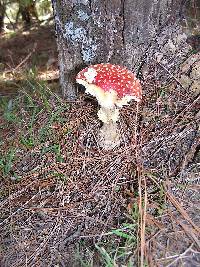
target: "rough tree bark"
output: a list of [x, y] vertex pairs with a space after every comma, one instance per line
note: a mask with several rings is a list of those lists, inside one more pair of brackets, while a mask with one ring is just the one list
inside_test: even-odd
[[75, 74], [83, 67], [92, 64], [107, 62], [124, 65], [137, 73], [145, 74], [153, 59], [157, 60], [162, 63], [164, 67], [171, 70], [176, 68], [188, 52], [188, 46], [186, 43], [186, 35], [182, 29], [181, 23], [183, 19], [184, 10], [187, 0], [104, 0], [100, 1], [92, 0], [52, 0], [54, 12], [59, 55], [60, 73], [60, 78], [63, 96], [68, 99], [76, 99]]
[[3, 30], [4, 26], [4, 20], [6, 9], [5, 3], [2, 1], [0, 1], [0, 34]]

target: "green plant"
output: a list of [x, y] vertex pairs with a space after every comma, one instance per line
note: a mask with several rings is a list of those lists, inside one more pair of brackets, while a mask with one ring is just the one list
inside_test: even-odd
[[[53, 139], [50, 137], [55, 136], [52, 131], [54, 131], [52, 126], [54, 122], [63, 123], [67, 120], [62, 116], [62, 112], [66, 109], [66, 105], [62, 105], [62, 100], [47, 87], [43, 82], [39, 82], [35, 79], [31, 80], [27, 79], [25, 84], [23, 90], [21, 91], [23, 96], [21, 99], [21, 106], [23, 106], [24, 114], [25, 112], [27, 117], [25, 130], [21, 132], [20, 141], [25, 147], [30, 148], [34, 147], [35, 145], [40, 144], [48, 139]], [[56, 109], [53, 110], [52, 106], [49, 101], [50, 97], [53, 97], [58, 104]], [[42, 114], [46, 114], [44, 121], [44, 123], [39, 123], [38, 125], [38, 120]], [[19, 111], [21, 115], [21, 120], [24, 121], [24, 115]], [[58, 156], [58, 161], [62, 161], [62, 159]], [[59, 154], [59, 148], [57, 148], [57, 154]], [[24, 122], [21, 124], [24, 125]]]
[[77, 243], [76, 244], [76, 253], [75, 257], [79, 265], [79, 266], [84, 267], [90, 267], [94, 266], [94, 261], [96, 264], [96, 259], [94, 259], [94, 251], [90, 248], [87, 245], [83, 240], [81, 240]]
[[61, 152], [61, 148], [60, 144], [53, 144], [52, 146], [44, 147], [43, 148], [41, 153], [42, 155], [48, 152], [52, 152], [55, 153], [56, 157], [56, 161], [61, 162], [63, 162], [63, 158]]
[[33, 148], [35, 146], [35, 142], [33, 137], [24, 137], [22, 134], [20, 138], [20, 143], [26, 147], [27, 148]]
[[7, 176], [11, 171], [13, 166], [13, 164], [15, 157], [16, 152], [16, 148], [11, 147], [5, 155], [1, 155], [0, 160], [0, 169], [2, 170], [3, 176]]
[[11, 99], [9, 100], [5, 98], [6, 99], [2, 100], [1, 104], [1, 108], [3, 111], [3, 116], [6, 121], [12, 123], [18, 123], [19, 121], [19, 119], [16, 113], [16, 109], [15, 102]]
[[97, 250], [98, 250], [103, 259], [104, 263], [106, 267], [112, 267], [116, 266], [115, 262], [113, 258], [111, 256], [106, 250], [103, 246], [98, 246], [96, 243], [95, 246]]
[[131, 212], [131, 216], [134, 222], [138, 222], [138, 220], [140, 216], [138, 203], [135, 202], [133, 205]]
[[122, 238], [123, 238], [131, 242], [133, 241], [137, 241], [137, 239], [133, 233], [132, 230], [136, 230], [137, 228], [137, 224], [131, 224], [125, 223], [121, 226], [123, 226], [123, 228], [111, 230], [111, 232], [110, 233]]
[[34, 105], [32, 100], [29, 96], [28, 101], [32, 104], [28, 106], [30, 108], [31, 106], [30, 119], [29, 118], [28, 123], [26, 129], [26, 133], [21, 132], [20, 140], [21, 144], [22, 144], [28, 148], [31, 148], [35, 146], [37, 142], [37, 137], [35, 137], [34, 132], [34, 128], [36, 120], [37, 122], [37, 117], [41, 110], [38, 106]]
[[[123, 223], [120, 228], [116, 229], [113, 229], [106, 234], [110, 236], [111, 238], [107, 241], [103, 243], [96, 244], [95, 246], [99, 253], [102, 260], [106, 267], [117, 266], [119, 266], [116, 264], [126, 264], [126, 266], [132, 266], [131, 263], [130, 257], [133, 253], [134, 249], [136, 249], [137, 245], [137, 238], [138, 224], [136, 223]], [[131, 216], [132, 220], [134, 219]]]

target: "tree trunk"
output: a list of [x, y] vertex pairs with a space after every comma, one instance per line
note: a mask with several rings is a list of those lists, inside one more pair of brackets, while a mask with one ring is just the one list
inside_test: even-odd
[[4, 2], [0, 1], [0, 33], [2, 33], [4, 28], [4, 20], [6, 9]]
[[19, 7], [16, 18], [16, 26], [18, 23], [19, 18], [20, 14], [22, 16], [22, 20], [24, 24], [24, 28], [27, 29], [29, 29], [31, 25], [32, 20], [32, 17], [36, 18], [37, 22], [38, 21], [38, 17], [36, 7], [36, 2], [32, 0], [27, 1], [27, 2], [23, 0], [19, 0], [18, 3], [19, 3]]
[[[188, 52], [188, 46], [186, 42], [187, 37], [182, 30], [181, 22], [183, 18], [184, 10], [187, 1], [179, 0], [147, 0], [106, 0], [102, 1], [90, 0], [59, 0], [61, 1], [52, 0], [54, 10], [57, 40], [59, 54], [60, 78], [63, 96], [68, 99], [75, 99], [76, 95], [75, 76], [80, 69], [88, 65], [104, 62], [108, 62], [123, 65], [141, 75], [145, 75], [148, 70], [155, 60], [171, 71], [175, 70]], [[162, 79], [162, 72], [159, 77]]]

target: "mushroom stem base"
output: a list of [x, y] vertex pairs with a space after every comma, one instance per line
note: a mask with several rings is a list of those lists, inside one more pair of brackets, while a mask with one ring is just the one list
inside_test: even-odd
[[119, 146], [120, 144], [120, 136], [119, 131], [117, 125], [117, 123], [112, 121], [108, 123], [104, 123], [104, 124], [100, 130], [98, 140], [99, 145], [106, 150], [110, 150], [114, 148]]

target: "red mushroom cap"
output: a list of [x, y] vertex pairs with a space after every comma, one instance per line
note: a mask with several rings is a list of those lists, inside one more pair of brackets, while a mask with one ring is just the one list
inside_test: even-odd
[[140, 83], [137, 79], [133, 73], [126, 68], [119, 65], [115, 65], [108, 63], [102, 63], [100, 64], [92, 65], [86, 68], [79, 72], [76, 78], [76, 80], [83, 80], [87, 82], [89, 84], [93, 84], [99, 87], [105, 92], [113, 90], [116, 92], [119, 99], [123, 98], [125, 96], [133, 96], [136, 101], [140, 101], [142, 98], [142, 89]]

